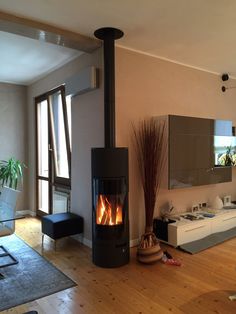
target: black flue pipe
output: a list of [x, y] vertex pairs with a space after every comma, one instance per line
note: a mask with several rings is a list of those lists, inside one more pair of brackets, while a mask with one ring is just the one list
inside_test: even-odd
[[121, 30], [114, 28], [109, 27], [105, 27], [99, 29], [94, 32], [95, 37], [99, 39], [103, 40], [104, 60], [104, 117], [105, 131], [104, 129], [105, 135], [105, 148], [113, 148], [116, 146], [115, 141], [115, 47], [114, 43], [116, 39], [122, 38], [124, 34]]

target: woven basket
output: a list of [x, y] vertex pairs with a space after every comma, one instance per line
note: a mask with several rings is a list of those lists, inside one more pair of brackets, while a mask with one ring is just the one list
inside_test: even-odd
[[[142, 263], [149, 264], [155, 263], [156, 262], [162, 259], [163, 253], [160, 247], [159, 241], [156, 238], [155, 234], [151, 233], [145, 233], [142, 237], [140, 243], [140, 244], [137, 250], [137, 260]], [[151, 236], [152, 242], [151, 240], [152, 245], [145, 247], [144, 248], [144, 244], [145, 240], [149, 239]]]

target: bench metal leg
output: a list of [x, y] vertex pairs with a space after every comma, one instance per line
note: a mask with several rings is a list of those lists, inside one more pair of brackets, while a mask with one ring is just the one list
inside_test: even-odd
[[42, 234], [42, 248], [44, 244], [44, 234]]
[[[44, 246], [44, 238], [45, 234], [43, 232], [42, 234], [42, 249]], [[54, 249], [56, 252], [56, 246], [57, 240], [52, 239], [54, 243]]]
[[0, 253], [0, 258], [9, 257], [9, 258], [11, 261], [11, 262], [0, 264], [0, 268], [7, 267], [13, 265], [18, 264], [18, 260], [3, 246], [1, 244], [0, 249], [3, 253]]

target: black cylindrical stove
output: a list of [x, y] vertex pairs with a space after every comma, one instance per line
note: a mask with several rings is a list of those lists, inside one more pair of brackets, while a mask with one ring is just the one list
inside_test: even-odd
[[92, 148], [92, 201], [93, 205], [92, 212], [92, 233], [93, 261], [95, 265], [103, 267], [116, 267], [124, 265], [129, 262], [129, 228], [128, 205], [128, 148], [115, 148], [115, 68], [114, 41], [122, 37], [123, 31], [113, 28], [107, 27], [99, 29], [94, 33], [97, 38], [103, 40], [104, 56], [104, 130], [105, 148]]
[[128, 148], [94, 148], [92, 151], [92, 186], [93, 194], [92, 198], [93, 204], [92, 220], [93, 254], [93, 261], [95, 265], [103, 267], [118, 267], [127, 264], [129, 261], [129, 229], [128, 206]]

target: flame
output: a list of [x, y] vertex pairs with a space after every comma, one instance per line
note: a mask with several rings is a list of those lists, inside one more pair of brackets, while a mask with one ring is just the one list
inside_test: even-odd
[[116, 224], [121, 224], [122, 222], [122, 210], [121, 206], [117, 206], [116, 213]]
[[108, 197], [103, 195], [99, 195], [98, 201], [97, 204], [97, 224], [108, 225], [112, 226], [113, 225], [122, 224], [122, 207], [118, 204], [112, 204], [112, 202], [108, 200]]

